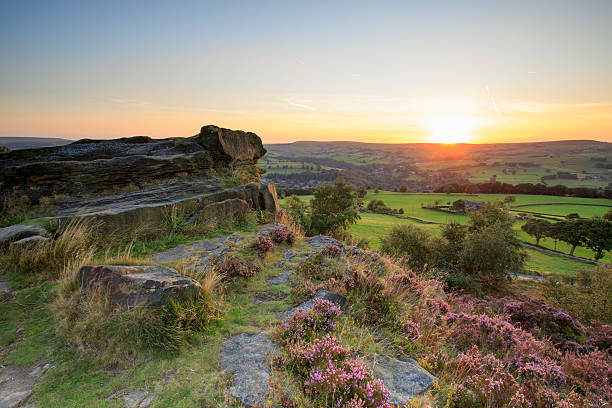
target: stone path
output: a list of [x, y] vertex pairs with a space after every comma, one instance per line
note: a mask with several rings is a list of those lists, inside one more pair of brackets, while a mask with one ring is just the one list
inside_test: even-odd
[[145, 389], [138, 389], [134, 391], [124, 396], [123, 395], [123, 400], [125, 408], [146, 408], [150, 406], [153, 402], [155, 398], [155, 394]]
[[289, 269], [287, 269], [280, 275], [268, 280], [268, 284], [271, 285], [279, 285], [287, 282], [293, 272]]
[[279, 349], [263, 331], [256, 335], [243, 333], [233, 337], [223, 343], [220, 360], [220, 366], [223, 371], [234, 374], [233, 381], [229, 391], [231, 395], [239, 400], [247, 406], [264, 406], [269, 391], [268, 382], [270, 375], [270, 367], [269, 362], [271, 355]]

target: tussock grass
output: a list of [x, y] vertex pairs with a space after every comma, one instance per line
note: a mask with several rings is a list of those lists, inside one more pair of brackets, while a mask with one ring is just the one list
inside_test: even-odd
[[97, 246], [92, 238], [96, 226], [93, 222], [80, 218], [76, 218], [64, 224], [59, 226], [53, 237], [46, 241], [41, 241], [26, 245], [11, 245], [2, 261], [6, 269], [28, 275], [38, 274], [44, 277], [56, 277], [67, 265], [74, 267], [83, 265], [92, 259]]

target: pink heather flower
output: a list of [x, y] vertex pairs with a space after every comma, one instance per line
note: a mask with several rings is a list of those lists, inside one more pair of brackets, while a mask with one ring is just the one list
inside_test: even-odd
[[404, 333], [409, 339], [414, 341], [420, 338], [420, 324], [416, 323], [409, 320], [404, 323], [402, 328]]
[[272, 249], [274, 248], [274, 245], [270, 239], [262, 235], [258, 235], [254, 245], [257, 250], [259, 251], [261, 255], [264, 255]]

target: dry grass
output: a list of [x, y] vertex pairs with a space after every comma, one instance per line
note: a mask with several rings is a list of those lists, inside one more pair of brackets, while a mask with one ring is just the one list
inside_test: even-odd
[[295, 236], [295, 240], [299, 240], [305, 237], [305, 233], [304, 229], [300, 223], [295, 221], [289, 212], [283, 210], [277, 213], [276, 213], [274, 218], [274, 222], [279, 223], [285, 225], [290, 232]]
[[96, 225], [89, 221], [80, 219], [74, 219], [59, 227], [53, 237], [48, 240], [36, 242], [28, 245], [11, 245], [5, 258], [7, 268], [26, 274], [40, 274], [44, 276], [57, 276], [66, 266], [73, 267], [83, 265], [92, 259], [96, 249], [95, 243], [92, 238]]

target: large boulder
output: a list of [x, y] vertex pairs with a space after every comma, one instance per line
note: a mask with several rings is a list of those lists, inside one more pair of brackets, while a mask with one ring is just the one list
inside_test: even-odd
[[0, 228], [0, 247], [5, 246], [11, 243], [31, 237], [38, 236], [47, 236], [48, 232], [45, 228], [39, 225], [32, 225], [21, 224], [17, 225], [13, 225], [5, 228]]
[[431, 387], [436, 378], [429, 373], [424, 369], [415, 361], [409, 358], [402, 358], [400, 359], [381, 354], [371, 354], [366, 359], [366, 364], [372, 371], [375, 377], [383, 381], [385, 388], [389, 391], [390, 395], [389, 403], [395, 406], [399, 406], [410, 405], [410, 400], [416, 396], [421, 394]]
[[227, 162], [234, 164], [238, 162], [252, 161], [261, 158], [266, 152], [261, 140], [255, 133], [221, 128], [214, 125], [208, 125], [202, 127], [199, 134], [190, 139], [210, 151], [216, 161]]
[[164, 266], [125, 266], [101, 265], [99, 266], [84, 266], [79, 270], [78, 278], [82, 288], [86, 291], [99, 290], [108, 293], [112, 302], [125, 308], [134, 307], [159, 307], [165, 304], [170, 299], [182, 301], [190, 301], [196, 299], [202, 290], [198, 282], [191, 278], [180, 274], [174, 270]]
[[235, 220], [244, 215], [249, 211], [250, 207], [246, 201], [238, 198], [233, 198], [231, 199], [227, 199], [219, 202], [208, 204], [191, 217], [186, 224], [189, 224], [193, 222], [206, 222], [224, 220], [228, 221]]

